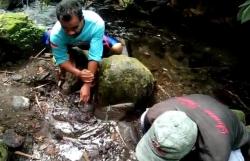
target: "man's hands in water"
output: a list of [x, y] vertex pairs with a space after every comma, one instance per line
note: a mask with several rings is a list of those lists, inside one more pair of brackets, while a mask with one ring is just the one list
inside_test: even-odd
[[90, 97], [90, 92], [91, 84], [89, 83], [84, 83], [80, 90], [80, 102], [87, 103], [89, 101]]
[[84, 83], [80, 90], [80, 101], [84, 103], [87, 103], [89, 101], [90, 97], [90, 91], [91, 85], [94, 79], [94, 74], [90, 71], [86, 69], [84, 69], [80, 71], [78, 75], [78, 76]]

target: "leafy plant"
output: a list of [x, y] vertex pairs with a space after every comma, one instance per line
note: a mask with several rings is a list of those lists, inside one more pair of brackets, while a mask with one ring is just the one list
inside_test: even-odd
[[245, 2], [239, 6], [240, 9], [237, 15], [237, 19], [242, 23], [244, 23], [250, 20], [250, 0], [246, 0], [246, 2]]

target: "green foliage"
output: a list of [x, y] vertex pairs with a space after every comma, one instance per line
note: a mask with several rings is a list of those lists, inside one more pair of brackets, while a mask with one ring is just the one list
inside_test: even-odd
[[242, 23], [244, 23], [250, 20], [250, 0], [246, 0], [246, 2], [239, 6], [240, 8], [239, 13], [238, 11], [237, 19]]
[[125, 8], [132, 4], [133, 4], [133, 0], [119, 0], [119, 4], [120, 6]]

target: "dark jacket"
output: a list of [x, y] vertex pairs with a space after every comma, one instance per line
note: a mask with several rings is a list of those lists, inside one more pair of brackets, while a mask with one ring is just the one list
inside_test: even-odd
[[185, 112], [193, 121], [197, 124], [199, 131], [196, 144], [196, 148], [195, 153], [199, 155], [200, 160], [205, 161], [228, 161], [230, 154], [231, 150], [235, 150], [240, 148], [245, 145], [250, 141], [250, 136], [245, 127], [238, 119], [232, 111], [226, 106], [209, 96], [198, 94], [191, 95], [180, 97], [174, 97], [167, 100], [163, 102], [157, 104], [150, 108], [146, 115], [144, 122], [145, 130], [148, 130], [155, 119], [161, 114], [166, 111], [176, 110]]

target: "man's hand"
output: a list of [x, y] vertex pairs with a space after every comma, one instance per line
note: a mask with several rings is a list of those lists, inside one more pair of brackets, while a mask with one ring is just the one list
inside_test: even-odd
[[94, 80], [94, 75], [92, 71], [87, 69], [80, 70], [75, 67], [75, 65], [71, 62], [70, 61], [66, 61], [66, 62], [60, 65], [61, 68], [73, 74], [78, 77], [84, 82], [86, 83], [91, 82]]
[[91, 84], [89, 83], [84, 83], [80, 90], [80, 102], [87, 103], [89, 101], [90, 97], [90, 92]]
[[86, 69], [84, 69], [79, 72], [78, 77], [85, 83], [89, 83], [93, 82], [94, 78], [94, 74], [90, 71]]

